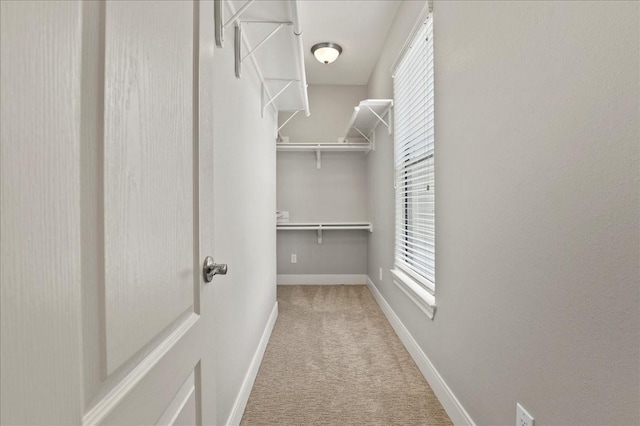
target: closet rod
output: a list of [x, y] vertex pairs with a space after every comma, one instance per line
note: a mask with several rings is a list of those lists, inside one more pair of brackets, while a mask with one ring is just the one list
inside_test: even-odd
[[305, 116], [310, 116], [306, 74], [304, 59], [305, 55], [302, 36], [303, 31], [301, 27], [299, 15], [299, 0], [291, 0], [294, 30], [294, 34], [297, 41], [299, 53], [298, 58], [298, 65], [301, 77], [300, 89], [302, 94]]

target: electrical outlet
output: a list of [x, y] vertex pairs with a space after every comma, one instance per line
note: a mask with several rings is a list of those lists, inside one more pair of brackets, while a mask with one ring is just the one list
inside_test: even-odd
[[293, 264], [297, 263], [297, 255], [295, 254], [291, 254], [291, 263]]
[[379, 280], [382, 281], [383, 277], [383, 269], [381, 268], [379, 268]]
[[517, 403], [516, 417], [516, 426], [535, 426], [535, 421], [533, 417], [524, 409], [520, 403]]

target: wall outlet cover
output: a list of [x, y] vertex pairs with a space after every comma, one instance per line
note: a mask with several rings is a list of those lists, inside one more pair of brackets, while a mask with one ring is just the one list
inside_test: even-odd
[[297, 263], [297, 255], [295, 254], [291, 254], [291, 263], [293, 264]]
[[517, 403], [516, 416], [516, 426], [535, 426], [535, 421], [533, 417], [520, 404], [521, 403]]
[[383, 279], [383, 269], [381, 268], [379, 268], [379, 280], [382, 281]]

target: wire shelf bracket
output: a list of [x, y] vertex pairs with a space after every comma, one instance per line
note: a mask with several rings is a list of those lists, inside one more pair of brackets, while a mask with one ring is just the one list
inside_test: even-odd
[[[241, 78], [242, 72], [242, 64], [246, 59], [250, 57], [280, 30], [284, 25], [292, 25], [293, 23], [289, 21], [241, 21], [236, 23], [235, 30], [235, 74], [237, 78]], [[242, 23], [269, 24], [277, 24], [276, 28], [273, 30], [249, 52], [243, 57], [242, 54]]]
[[371, 139], [366, 135], [358, 128], [357, 127], [353, 127], [354, 131], [355, 130], [362, 136], [370, 143], [372, 143]]
[[322, 157], [320, 148], [319, 145], [315, 152], [316, 154], [316, 167], [319, 171], [321, 169], [322, 165]]
[[[295, 82], [299, 82], [301, 80], [293, 79], [265, 79], [262, 83], [261, 106], [261, 116], [264, 117], [264, 114], [267, 107], [275, 102], [278, 97], [283, 93]], [[272, 82], [277, 81], [285, 82], [285, 84], [275, 95], [271, 96], [266, 86], [266, 82]], [[278, 132], [281, 130], [278, 128]], [[268, 101], [265, 100], [268, 98]]]
[[216, 47], [224, 47], [224, 32], [229, 26], [233, 22], [241, 16], [256, 0], [249, 0], [225, 23], [223, 23], [224, 19], [223, 4], [225, 0], [214, 0], [214, 12], [215, 34]]
[[[299, 15], [299, 0], [276, 2], [249, 0], [214, 0], [214, 29], [216, 46], [223, 47], [225, 43], [225, 33], [229, 27], [234, 26], [234, 62], [236, 78], [241, 78], [246, 59], [250, 59], [262, 84], [263, 98], [261, 115], [265, 117], [267, 105], [277, 113], [282, 111], [293, 112], [300, 109], [309, 117], [308, 90], [304, 60], [305, 53], [302, 41], [302, 31]], [[273, 81], [278, 78], [287, 79], [285, 85], [292, 81], [291, 88], [285, 89], [279, 84], [274, 84], [267, 81], [260, 65], [261, 60]], [[284, 27], [292, 28], [292, 31], [282, 31]], [[275, 137], [278, 138], [279, 132], [275, 132]], [[224, 17], [227, 12], [231, 18]], [[281, 89], [286, 94], [282, 96]], [[276, 92], [276, 96], [271, 96]]]
[[278, 127], [278, 132], [288, 124], [301, 110], [296, 110]]
[[[388, 134], [390, 135], [392, 134], [391, 119], [388, 124], [370, 105], [366, 104], [365, 106], [370, 110], [379, 121], [380, 122], [386, 126], [388, 130]], [[390, 110], [391, 109], [387, 110], [390, 111]]]
[[[393, 131], [393, 99], [368, 99], [360, 102], [358, 106], [354, 107], [354, 111], [346, 130], [345, 140], [361, 137], [368, 141], [372, 146], [373, 150], [375, 146], [375, 129], [379, 124], [383, 124], [387, 129], [390, 136]], [[382, 117], [387, 116], [387, 121]]]

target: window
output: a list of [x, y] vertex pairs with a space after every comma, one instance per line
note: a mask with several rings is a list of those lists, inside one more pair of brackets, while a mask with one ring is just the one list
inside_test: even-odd
[[431, 13], [417, 31], [394, 74], [395, 140], [395, 174], [396, 222], [394, 282], [432, 318], [435, 311], [435, 238], [434, 119], [433, 16]]

